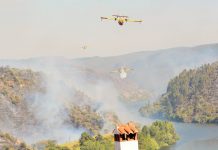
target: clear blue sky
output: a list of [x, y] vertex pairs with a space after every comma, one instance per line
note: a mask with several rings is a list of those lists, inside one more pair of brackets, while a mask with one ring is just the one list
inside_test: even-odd
[[[212, 0], [0, 0], [0, 58], [22, 58], [44, 56], [63, 56], [71, 58], [93, 56], [105, 56], [118, 55], [132, 52], [161, 49], [180, 46], [192, 46], [202, 44], [218, 42], [218, 1]], [[127, 15], [130, 17], [144, 20], [144, 23], [129, 23], [121, 27], [112, 21], [105, 21], [101, 22], [100, 17], [113, 15], [114, 14]], [[85, 51], [80, 48], [85, 44], [89, 48]]]

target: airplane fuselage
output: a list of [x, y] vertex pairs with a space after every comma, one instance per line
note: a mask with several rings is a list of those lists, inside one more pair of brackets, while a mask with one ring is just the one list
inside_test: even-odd
[[125, 79], [127, 76], [127, 72], [124, 70], [126, 69], [120, 68], [119, 73], [120, 71], [120, 77], [121, 79]]
[[127, 77], [127, 73], [126, 72], [122, 72], [121, 71], [120, 76], [121, 79], [125, 79]]
[[118, 24], [122, 26], [126, 21], [126, 18], [122, 17], [119, 17], [115, 20], [119, 23]]

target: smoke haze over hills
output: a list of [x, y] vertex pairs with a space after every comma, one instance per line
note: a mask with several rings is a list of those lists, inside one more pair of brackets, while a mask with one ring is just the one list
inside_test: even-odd
[[[26, 100], [30, 110], [35, 116], [39, 123], [32, 131], [38, 134], [32, 136], [32, 140], [29, 136], [20, 136], [29, 142], [45, 139], [55, 139], [61, 142], [70, 139], [77, 138], [84, 129], [82, 128], [76, 131], [76, 129], [72, 126], [68, 115], [66, 109], [70, 104], [82, 105], [89, 104], [98, 113], [102, 115], [102, 112], [112, 112], [116, 113], [120, 120], [124, 122], [131, 120], [145, 124], [151, 122], [147, 119], [142, 119], [138, 112], [139, 105], [148, 100], [154, 100], [164, 92], [170, 79], [177, 75], [184, 69], [195, 68], [206, 63], [211, 63], [218, 60], [218, 44], [210, 44], [191, 48], [187, 47], [175, 48], [165, 50], [146, 52], [141, 52], [118, 56], [110, 57], [96, 57], [76, 59], [66, 59], [61, 57], [41, 58], [33, 58], [21, 60], [0, 60], [0, 65], [21, 68], [28, 68], [32, 70], [42, 72], [44, 76], [46, 93], [42, 94], [36, 94], [32, 93], [29, 98]], [[122, 66], [127, 66], [134, 69], [125, 80], [121, 80], [117, 74], [111, 74], [110, 71]], [[78, 91], [82, 92], [84, 97], [77, 97], [75, 96]], [[135, 97], [134, 102], [131, 102], [132, 97]]]

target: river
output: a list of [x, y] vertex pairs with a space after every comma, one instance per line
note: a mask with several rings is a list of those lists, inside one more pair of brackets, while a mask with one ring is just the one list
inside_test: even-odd
[[[177, 143], [166, 148], [162, 148], [161, 150], [218, 150], [218, 125], [210, 124], [203, 124], [187, 123], [183, 123], [173, 122], [175, 129], [176, 127], [176, 132], [179, 134], [180, 138], [177, 142]], [[136, 102], [126, 103], [125, 105], [128, 110], [129, 114], [136, 114], [133, 116], [129, 115], [127, 118], [131, 120], [134, 120], [148, 125], [157, 120], [145, 117], [140, 116], [139, 112], [137, 111], [140, 107], [144, 105], [144, 104], [143, 100], [142, 102]]]
[[176, 127], [176, 132], [179, 134], [180, 138], [180, 139], [176, 144], [166, 148], [160, 149], [163, 150], [218, 150], [218, 125], [207, 125], [188, 123], [174, 123], [175, 129]]

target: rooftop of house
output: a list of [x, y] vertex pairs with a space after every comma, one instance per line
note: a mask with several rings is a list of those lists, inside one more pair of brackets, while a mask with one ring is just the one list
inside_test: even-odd
[[115, 128], [113, 132], [115, 134], [128, 134], [126, 135], [130, 134], [134, 134], [139, 132], [138, 131], [136, 128], [134, 123], [130, 122], [126, 123], [128, 124], [124, 124], [118, 125], [116, 126], [116, 130]]

